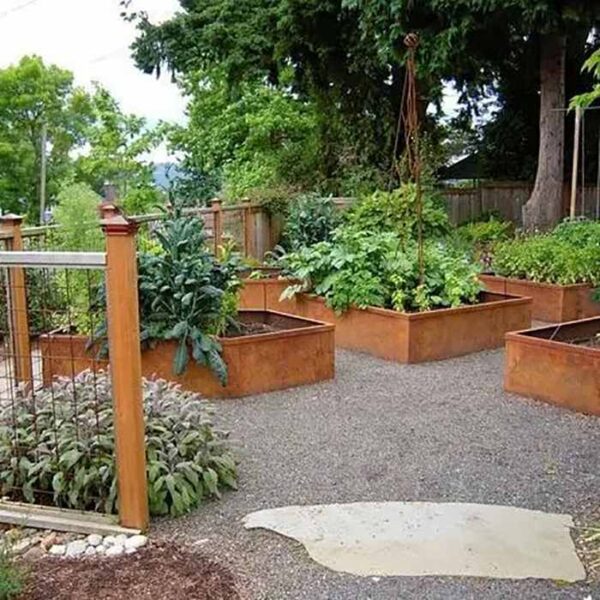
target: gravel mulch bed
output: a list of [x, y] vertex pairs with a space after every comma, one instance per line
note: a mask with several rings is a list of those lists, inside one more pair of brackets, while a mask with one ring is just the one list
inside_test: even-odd
[[236, 600], [240, 598], [233, 575], [224, 567], [196, 552], [163, 543], [154, 544], [128, 556], [115, 558], [71, 559], [47, 557], [25, 564], [26, 586], [19, 600], [124, 600], [156, 600], [180, 598], [199, 600]]
[[491, 351], [442, 362], [419, 365], [399, 365], [356, 353], [338, 352], [336, 381], [244, 399], [218, 402], [222, 424], [232, 431], [240, 459], [240, 489], [184, 518], [158, 522], [153, 533], [198, 544], [203, 551], [248, 576], [254, 599], [441, 599], [480, 600], [517, 598], [542, 600], [600, 598], [600, 583], [592, 580], [574, 585], [548, 581], [528, 580], [517, 581], [439, 577], [411, 578], [362, 578], [330, 571], [310, 560], [302, 546], [268, 531], [244, 531], [240, 520], [251, 511], [287, 505], [386, 500], [495, 503], [547, 511], [589, 516], [600, 503], [600, 420], [502, 392], [503, 351]]

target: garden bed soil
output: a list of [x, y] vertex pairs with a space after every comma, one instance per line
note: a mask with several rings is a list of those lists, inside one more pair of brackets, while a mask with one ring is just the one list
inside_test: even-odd
[[[323, 298], [301, 293], [286, 305], [286, 310], [303, 317], [335, 324], [335, 335], [336, 345], [343, 348], [362, 351], [384, 359], [405, 363], [415, 363], [444, 359], [503, 346], [506, 332], [527, 328], [531, 326], [531, 299], [483, 292], [478, 304], [418, 313], [409, 313], [374, 307], [365, 309], [351, 308], [340, 316], [327, 307]], [[273, 295], [266, 300], [271, 311], [277, 304]]]
[[507, 391], [541, 400], [581, 412], [600, 416], [600, 346], [597, 341], [600, 330], [600, 316], [587, 319], [511, 333], [506, 335], [506, 349], [504, 386]]
[[600, 302], [596, 302], [592, 299], [593, 287], [589, 284], [562, 285], [549, 283], [542, 283], [513, 278], [508, 278], [485, 274], [480, 276], [480, 280], [490, 292], [511, 294], [512, 295], [530, 297], [533, 301], [532, 315], [534, 319], [553, 323], [566, 322], [600, 315]]
[[[228, 367], [228, 383], [223, 387], [214, 374], [206, 367], [201, 366], [191, 359], [184, 373], [179, 376], [172, 374], [173, 357], [177, 347], [177, 341], [160, 341], [142, 353], [142, 372], [145, 377], [155, 376], [181, 384], [184, 389], [202, 394], [207, 397], [238, 397], [313, 383], [334, 378], [335, 369], [334, 342], [334, 327], [329, 324], [270, 311], [258, 310], [244, 310], [238, 315], [246, 334], [229, 335], [220, 339], [223, 350], [223, 358]], [[51, 334], [40, 337], [40, 343], [44, 384], [48, 385], [55, 376], [72, 376], [86, 369], [107, 369], [107, 360], [98, 360], [96, 349], [87, 349], [87, 337]]]
[[158, 600], [176, 598], [192, 598], [196, 600], [236, 600], [241, 597], [234, 577], [228, 569], [198, 553], [169, 544], [152, 544], [134, 554], [114, 558], [82, 559], [72, 559], [45, 557], [24, 564], [26, 579], [23, 593], [19, 596], [19, 600], [89, 600], [101, 598], [105, 600]]

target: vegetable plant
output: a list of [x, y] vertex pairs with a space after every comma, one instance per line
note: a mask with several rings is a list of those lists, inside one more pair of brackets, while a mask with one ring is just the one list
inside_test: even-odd
[[331, 198], [324, 198], [314, 194], [306, 194], [295, 199], [290, 204], [282, 237], [282, 246], [287, 249], [294, 250], [330, 239], [333, 231], [339, 223], [341, 217]]
[[449, 245], [438, 242], [428, 243], [425, 248], [425, 279], [420, 283], [417, 248], [415, 241], [405, 241], [391, 231], [379, 233], [342, 228], [336, 231], [332, 242], [322, 242], [286, 256], [287, 270], [302, 282], [291, 286], [283, 293], [289, 297], [300, 291], [310, 291], [325, 298], [327, 305], [339, 313], [353, 306], [360, 308], [371, 306], [390, 308], [402, 311], [421, 311], [477, 302], [481, 287], [478, 281], [479, 268], [464, 254]]
[[139, 278], [141, 339], [144, 344], [151, 344], [154, 340], [173, 339], [179, 342], [173, 364], [174, 374], [181, 374], [185, 369], [191, 356], [195, 361], [212, 369], [225, 386], [227, 379], [227, 368], [221, 356], [221, 347], [215, 336], [223, 333], [228, 327], [236, 325], [235, 318], [237, 311], [237, 292], [241, 284], [237, 274], [237, 263], [232, 257], [219, 263], [206, 246], [202, 220], [194, 217], [184, 216], [179, 208], [154, 234], [161, 250], [139, 255]]
[[[28, 502], [35, 502], [48, 495], [58, 507], [114, 512], [118, 502], [115, 463], [115, 446], [110, 376], [103, 372], [84, 371], [72, 379], [58, 378], [47, 388], [16, 403], [14, 407], [7, 405], [0, 413], [0, 477], [2, 494], [11, 494]], [[206, 498], [218, 497], [223, 489], [236, 487], [236, 468], [234, 460], [226, 444], [227, 434], [214, 427], [214, 409], [197, 395], [182, 391], [177, 385], [161, 380], [143, 380], [143, 399], [146, 429], [146, 453], [150, 512], [154, 515], [180, 515], [194, 508]]]
[[600, 224], [595, 222], [577, 221], [568, 221], [561, 224], [551, 233], [520, 237], [514, 240], [501, 243], [496, 246], [493, 259], [493, 268], [496, 274], [539, 282], [562, 284], [588, 283], [600, 287]]

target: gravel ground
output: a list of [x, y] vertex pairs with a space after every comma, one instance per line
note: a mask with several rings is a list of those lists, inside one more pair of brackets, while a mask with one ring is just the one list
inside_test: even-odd
[[586, 516], [600, 503], [600, 420], [503, 393], [502, 389], [503, 351], [493, 351], [442, 362], [419, 365], [401, 365], [350, 352], [338, 352], [336, 381], [218, 404], [223, 425], [231, 431], [240, 457], [240, 489], [186, 517], [157, 523], [155, 532], [195, 543], [239, 572], [248, 586], [252, 598], [361, 599], [539, 599], [600, 597], [599, 582], [571, 585], [535, 580], [515, 581], [441, 577], [413, 578], [364, 578], [333, 572], [313, 562], [298, 543], [263, 530], [245, 531], [240, 522], [248, 512], [285, 505], [397, 500], [495, 503]]

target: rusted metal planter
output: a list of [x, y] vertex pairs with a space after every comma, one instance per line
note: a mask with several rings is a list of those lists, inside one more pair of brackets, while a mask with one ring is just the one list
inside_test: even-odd
[[600, 333], [600, 317], [587, 319], [551, 326], [510, 333], [506, 337], [506, 348], [504, 386], [507, 391], [537, 399], [581, 412], [600, 416], [600, 348], [580, 346], [566, 341], [571, 339]]
[[[191, 359], [185, 372], [179, 376], [174, 375], [172, 370], [173, 358], [177, 345], [176, 341], [162, 341], [142, 353], [142, 371], [145, 378], [154, 376], [179, 383], [184, 389], [202, 394], [207, 397], [238, 397], [308, 384], [333, 378], [335, 367], [334, 340], [334, 327], [329, 324], [270, 311], [256, 310], [240, 311], [240, 319], [246, 323], [259, 322], [276, 326], [278, 331], [219, 339], [223, 348], [223, 356], [228, 368], [228, 383], [224, 388], [208, 368], [199, 365]], [[50, 383], [55, 376], [72, 376], [86, 369], [99, 369], [107, 367], [107, 361], [97, 360], [95, 351], [86, 349], [87, 340], [86, 336], [46, 335], [40, 338], [44, 384]]]
[[288, 278], [273, 278], [251, 279], [247, 278], [243, 280], [243, 287], [240, 292], [240, 308], [245, 309], [273, 310], [286, 313], [295, 314], [295, 299], [280, 300], [281, 295], [285, 289], [295, 282]]
[[537, 320], [555, 323], [564, 322], [600, 315], [600, 303], [592, 300], [593, 287], [589, 284], [559, 285], [560, 284], [540, 283], [531, 281], [492, 275], [481, 275], [480, 279], [488, 291], [498, 293], [505, 293], [518, 296], [524, 296], [532, 298], [533, 302], [532, 317]]
[[[405, 313], [381, 308], [351, 309], [339, 316], [326, 305], [322, 298], [301, 293], [291, 302], [286, 305], [286, 310], [303, 317], [335, 324], [336, 346], [361, 351], [385, 359], [405, 363], [415, 363], [445, 359], [483, 350], [497, 348], [503, 345], [506, 332], [531, 327], [531, 299], [483, 292], [479, 304], [419, 313]], [[273, 309], [274, 304], [269, 304], [269, 309]]]

